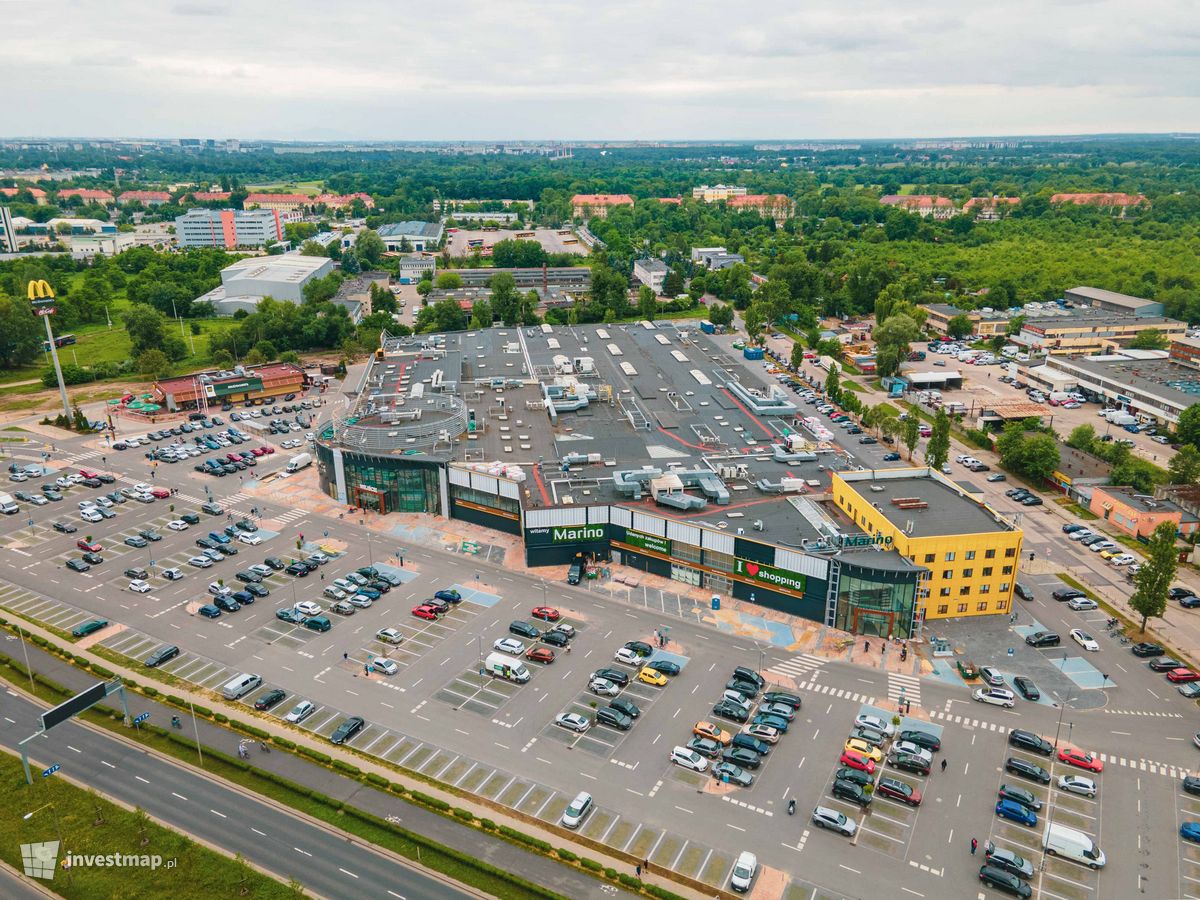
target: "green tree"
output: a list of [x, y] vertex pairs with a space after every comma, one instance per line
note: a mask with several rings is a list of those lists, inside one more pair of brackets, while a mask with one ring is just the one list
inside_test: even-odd
[[709, 310], [709, 320], [715, 325], [727, 327], [733, 324], [734, 317], [734, 311], [732, 307], [721, 303], [714, 303]]
[[803, 366], [804, 358], [804, 347], [799, 341], [793, 342], [789, 363], [794, 369], [798, 370]]
[[1168, 464], [1169, 480], [1171, 484], [1195, 484], [1200, 481], [1200, 452], [1193, 444], [1186, 444], [1181, 447], [1172, 458]]
[[1149, 461], [1133, 456], [1126, 451], [1123, 458], [1119, 457], [1120, 461], [1115, 463], [1110, 474], [1110, 483], [1120, 485], [1127, 485], [1134, 488], [1138, 493], [1151, 493], [1155, 485], [1162, 482], [1167, 475], [1162, 470]]
[[842, 391], [840, 385], [839, 367], [835, 362], [830, 365], [829, 372], [824, 383], [824, 391], [829, 400], [834, 403], [839, 403], [841, 398]]
[[488, 283], [491, 291], [491, 308], [493, 316], [507, 325], [512, 325], [517, 323], [520, 313], [520, 298], [517, 290], [514, 276], [507, 272], [501, 272], [491, 277]]
[[464, 330], [469, 322], [466, 314], [455, 300], [449, 298], [445, 298], [427, 306], [418, 313], [416, 330], [422, 332], [436, 332]]
[[359, 260], [365, 267], [376, 268], [381, 264], [386, 248], [382, 239], [375, 230], [365, 229], [358, 234], [354, 244], [354, 251]]
[[462, 277], [456, 273], [450, 272], [443, 272], [436, 277], [436, 287], [439, 289], [456, 289], [462, 287]]
[[657, 317], [659, 304], [653, 289], [646, 285], [642, 285], [639, 290], [638, 301], [638, 312], [642, 319], [652, 321]]
[[939, 470], [947, 463], [950, 444], [950, 420], [943, 409], [938, 409], [931, 430], [931, 435], [926, 447], [925, 457], [927, 465], [935, 469]]
[[373, 281], [369, 288], [370, 307], [372, 312], [396, 313], [398, 307], [395, 295], [388, 289]]
[[1097, 436], [1095, 428], [1090, 424], [1085, 423], [1078, 426], [1071, 431], [1065, 443], [1072, 448], [1086, 451], [1090, 451], [1095, 443]]
[[148, 350], [163, 350], [167, 319], [155, 309], [145, 304], [135, 303], [124, 315], [125, 328], [132, 344], [132, 353], [136, 358]]
[[341, 271], [347, 275], [359, 275], [363, 269], [359, 258], [354, 251], [346, 251], [341, 258]]
[[910, 343], [919, 337], [920, 331], [915, 321], [907, 314], [900, 313], [891, 315], [884, 324], [876, 327], [873, 335], [876, 342], [876, 361], [877, 373], [882, 377], [893, 375], [899, 371], [900, 365], [907, 357], [910, 350]]
[[492, 305], [489, 300], [481, 298], [475, 302], [472, 308], [472, 313], [470, 325], [471, 329], [485, 329], [491, 327], [493, 323], [493, 310]]
[[39, 321], [32, 313], [29, 303], [15, 300], [0, 291], [0, 368], [9, 369], [32, 363], [42, 351], [44, 339], [40, 333], [44, 328]]
[[763, 328], [768, 320], [768, 311], [763, 304], [753, 303], [743, 312], [743, 320], [747, 335], [752, 342], [757, 344], [761, 342]]
[[1053, 436], [1042, 433], [1027, 437], [1024, 443], [1022, 469], [1025, 474], [1040, 481], [1048, 479], [1058, 467], [1060, 462], [1060, 453], [1057, 442]]
[[1129, 601], [1131, 606], [1142, 618], [1140, 629], [1144, 634], [1147, 620], [1151, 617], [1163, 617], [1167, 604], [1167, 593], [1175, 577], [1177, 567], [1176, 530], [1172, 522], [1163, 522], [1154, 530], [1146, 550], [1146, 561], [1134, 579], [1135, 590]]
[[1184, 409], [1180, 414], [1176, 430], [1179, 442], [1183, 444], [1190, 444], [1200, 447], [1200, 404], [1194, 404]]
[[424, 279], [418, 283], [416, 290], [421, 297], [426, 298], [434, 288], [432, 280]]
[[964, 338], [972, 333], [974, 327], [970, 318], [964, 314], [958, 314], [950, 319], [947, 324], [947, 331], [950, 336], [957, 340]]
[[913, 453], [919, 441], [919, 421], [915, 413], [910, 412], [907, 419], [904, 420], [902, 432], [902, 440], [908, 452], [908, 457], [911, 462]]
[[222, 369], [229, 369], [236, 363], [233, 355], [228, 349], [218, 349], [210, 354], [210, 358], [215, 367]]
[[664, 280], [663, 287], [663, 295], [671, 299], [677, 297], [685, 292], [685, 286], [684, 279], [681, 273], [675, 269], [671, 269]]
[[542, 266], [547, 260], [546, 254], [538, 241], [526, 240], [505, 239], [497, 242], [493, 247], [492, 258], [493, 264], [498, 268], [533, 268]]
[[151, 376], [156, 379], [161, 379], [170, 373], [170, 362], [165, 353], [157, 349], [148, 349], [139, 354], [136, 359], [135, 365], [140, 373]]
[[321, 244], [313, 240], [307, 240], [300, 246], [299, 251], [300, 255], [312, 257], [328, 257], [327, 249]]
[[275, 344], [268, 340], [264, 339], [255, 344], [253, 349], [258, 351], [259, 354], [262, 355], [265, 361], [272, 361], [276, 360], [279, 354]]
[[1167, 339], [1160, 330], [1153, 328], [1148, 328], [1138, 333], [1131, 341], [1129, 345], [1131, 349], [1152, 350], [1160, 350], [1165, 349], [1168, 345]]

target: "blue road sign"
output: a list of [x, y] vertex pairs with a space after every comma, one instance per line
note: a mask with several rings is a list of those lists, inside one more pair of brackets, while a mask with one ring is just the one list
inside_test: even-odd
[[150, 712], [145, 712], [141, 714], [134, 718], [133, 723], [135, 726], [146, 720], [150, 717]]
[[61, 764], [55, 764], [44, 770], [41, 774], [43, 778], [49, 777], [54, 774], [61, 769]]

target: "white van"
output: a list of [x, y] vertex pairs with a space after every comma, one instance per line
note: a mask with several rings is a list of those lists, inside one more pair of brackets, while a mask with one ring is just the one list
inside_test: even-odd
[[564, 811], [561, 817], [561, 824], [570, 829], [577, 828], [583, 819], [590, 811], [593, 805], [592, 795], [585, 791], [581, 791]]
[[239, 699], [262, 684], [262, 676], [255, 674], [243, 673], [236, 676], [222, 687], [222, 695], [229, 700]]
[[1095, 869], [1102, 868], [1106, 863], [1106, 856], [1095, 843], [1091, 837], [1082, 832], [1056, 823], [1049, 823], [1044, 834], [1043, 843], [1048, 854], [1063, 857]]

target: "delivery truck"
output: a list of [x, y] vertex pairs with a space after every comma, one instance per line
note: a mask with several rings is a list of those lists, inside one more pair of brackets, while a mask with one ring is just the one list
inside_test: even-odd
[[285, 468], [286, 472], [291, 473], [295, 473], [312, 464], [312, 456], [308, 453], [303, 453], [291, 458], [288, 462]]
[[1047, 826], [1043, 840], [1044, 848], [1048, 854], [1062, 857], [1095, 869], [1102, 868], [1106, 863], [1106, 856], [1095, 843], [1091, 837], [1082, 832], [1051, 821]]
[[509, 680], [519, 684], [527, 683], [530, 679], [530, 673], [521, 661], [515, 658], [499, 652], [492, 652], [485, 660], [484, 667], [489, 674]]

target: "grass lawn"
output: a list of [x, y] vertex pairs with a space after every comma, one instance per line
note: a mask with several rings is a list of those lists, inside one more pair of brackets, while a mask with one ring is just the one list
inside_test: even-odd
[[[0, 858], [18, 871], [22, 871], [21, 844], [62, 839], [58, 860], [68, 851], [72, 856], [114, 854], [162, 857], [157, 872], [149, 867], [108, 867], [76, 865], [68, 872], [58, 868], [52, 882], [42, 882], [64, 898], [122, 897], [127, 898], [157, 898], [168, 895], [178, 898], [234, 897], [241, 893], [258, 898], [293, 898], [298, 895], [285, 884], [192, 841], [187, 836], [143, 819], [137, 814], [54, 776], [26, 786], [19, 758], [6, 753], [0, 756], [0, 776], [10, 789], [10, 814], [0, 819]], [[28, 820], [12, 812], [33, 812]], [[165, 867], [173, 859], [174, 869]], [[53, 810], [44, 807], [53, 802]]]
[[249, 185], [245, 186], [248, 192], [294, 193], [305, 194], [309, 196], [314, 196], [322, 192], [323, 181], [318, 180], [314, 181], [288, 182], [277, 182]]
[[856, 393], [865, 393], [869, 392], [868, 388], [856, 382], [848, 380], [841, 382], [841, 387]]

